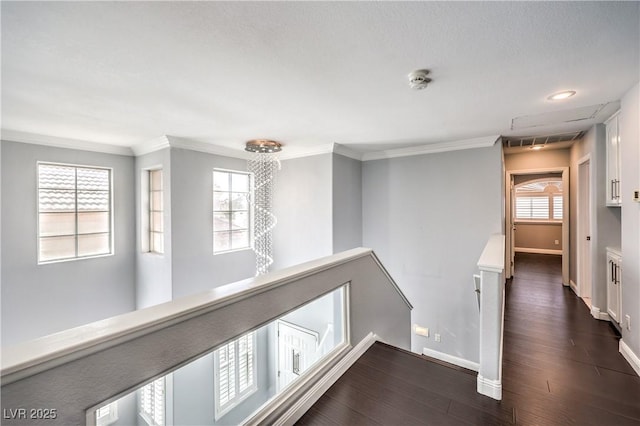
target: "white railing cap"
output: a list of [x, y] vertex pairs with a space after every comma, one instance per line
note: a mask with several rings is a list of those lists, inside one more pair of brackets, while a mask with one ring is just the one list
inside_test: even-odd
[[505, 254], [505, 236], [502, 234], [492, 234], [489, 238], [479, 259], [477, 264], [480, 270], [484, 271], [500, 273], [504, 272]]

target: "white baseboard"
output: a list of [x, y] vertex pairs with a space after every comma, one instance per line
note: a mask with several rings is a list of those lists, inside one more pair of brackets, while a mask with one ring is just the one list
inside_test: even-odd
[[591, 315], [596, 319], [606, 321], [610, 321], [610, 316], [605, 312], [601, 312], [601, 309], [597, 307], [593, 306], [591, 308]]
[[560, 250], [548, 249], [528, 248], [524, 248], [516, 247], [514, 249], [515, 252], [525, 253], [540, 254], [545, 254], [562, 255], [564, 251]]
[[474, 362], [466, 359], [461, 358], [431, 349], [427, 348], [423, 348], [423, 355], [425, 355], [442, 361], [475, 371], [479, 371], [479, 363]]
[[620, 339], [619, 344], [619, 351], [628, 362], [638, 375], [640, 376], [640, 359], [622, 339]]
[[298, 398], [297, 401], [272, 425], [285, 426], [292, 425], [301, 418], [304, 414], [360, 357], [379, 339], [377, 335], [370, 333], [354, 347], [333, 367], [317, 382], [307, 391]]
[[579, 296], [578, 292], [578, 288], [576, 283], [572, 280], [570, 280], [569, 285], [570, 287], [577, 296]]
[[501, 381], [495, 380], [487, 379], [478, 374], [477, 379], [477, 392], [481, 394], [492, 398], [496, 400], [502, 400], [502, 386]]

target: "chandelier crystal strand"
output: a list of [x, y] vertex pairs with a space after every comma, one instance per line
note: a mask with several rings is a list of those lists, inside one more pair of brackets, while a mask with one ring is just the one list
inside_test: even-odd
[[276, 225], [277, 220], [272, 211], [272, 203], [275, 184], [274, 180], [276, 173], [280, 168], [280, 163], [276, 155], [272, 152], [255, 151], [253, 158], [248, 161], [248, 168], [254, 177], [254, 192], [253, 196], [254, 218], [254, 250], [256, 254], [256, 276], [266, 274], [273, 263], [273, 246], [272, 231]]

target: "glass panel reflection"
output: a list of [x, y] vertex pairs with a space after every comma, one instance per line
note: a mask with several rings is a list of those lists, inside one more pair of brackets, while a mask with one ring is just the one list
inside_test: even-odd
[[135, 391], [96, 410], [96, 418], [104, 411], [107, 406], [115, 404], [118, 417], [111, 425], [180, 425], [187, 424], [210, 425], [239, 425], [254, 415], [278, 394], [306, 375], [331, 352], [345, 342], [345, 285], [257, 329], [238, 336], [199, 358], [165, 376], [146, 383]]

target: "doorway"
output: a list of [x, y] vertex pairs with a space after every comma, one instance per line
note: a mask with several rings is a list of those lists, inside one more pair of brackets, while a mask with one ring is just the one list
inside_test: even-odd
[[[549, 208], [549, 214], [553, 215], [553, 204], [556, 204], [555, 211], [563, 210], [561, 219], [556, 216], [556, 224], [561, 224], [561, 231], [558, 237], [553, 242], [557, 244], [561, 242], [561, 249], [541, 248], [530, 248], [525, 252], [536, 253], [562, 254], [562, 284], [569, 287], [569, 183], [569, 167], [560, 167], [556, 168], [550, 168], [523, 170], [511, 170], [506, 172], [506, 204], [505, 208], [506, 228], [506, 278], [510, 278], [516, 274], [515, 263], [515, 252], [524, 250], [516, 245], [518, 226], [524, 232], [525, 225], [531, 225], [536, 222], [533, 215], [529, 221], [525, 220], [521, 221], [516, 219], [516, 185], [528, 175], [539, 177], [541, 182], [545, 176], [555, 175], [561, 177], [559, 182], [562, 189], [562, 200], [556, 200], [552, 196], [548, 198]], [[531, 202], [533, 211], [536, 207], [533, 195]], [[528, 232], [535, 234], [537, 232], [529, 230]], [[549, 215], [549, 220], [554, 218]]]
[[590, 164], [590, 159], [588, 155], [578, 161], [577, 227], [577, 290], [576, 292], [590, 309], [592, 305], [591, 301], [592, 293], [592, 274], [591, 231], [592, 227], [591, 222], [591, 188], [590, 181], [591, 177]]

